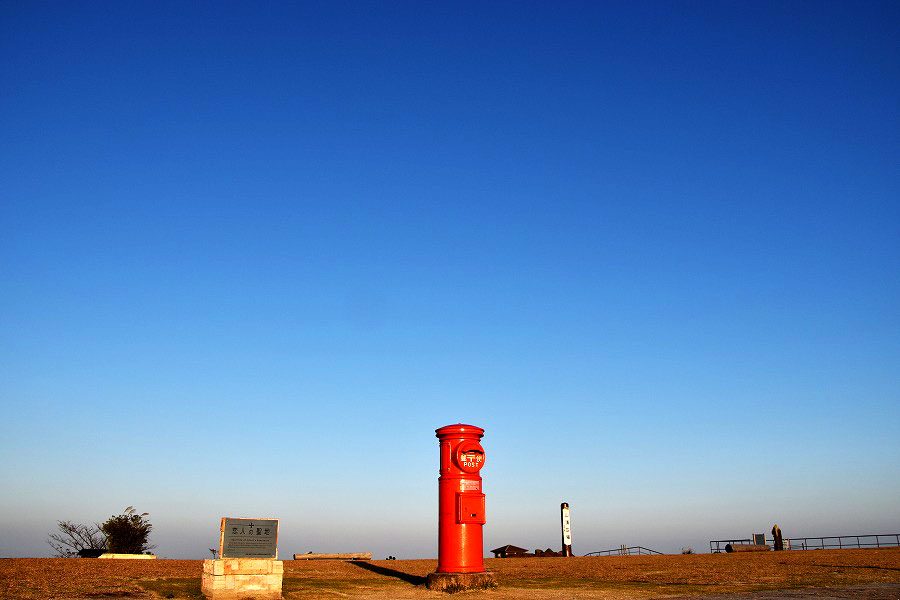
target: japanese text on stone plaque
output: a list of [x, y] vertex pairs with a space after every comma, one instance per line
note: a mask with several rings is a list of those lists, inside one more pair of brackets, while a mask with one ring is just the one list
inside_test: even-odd
[[238, 519], [225, 517], [222, 524], [220, 557], [225, 558], [277, 558], [277, 531], [278, 521], [274, 519]]

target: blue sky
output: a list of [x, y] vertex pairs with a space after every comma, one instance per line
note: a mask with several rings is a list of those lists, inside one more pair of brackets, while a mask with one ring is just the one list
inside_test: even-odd
[[0, 401], [5, 423], [0, 438], [0, 556], [48, 556], [45, 538], [57, 519], [99, 522], [129, 505], [150, 513], [160, 556], [200, 558], [214, 545], [220, 516], [280, 517], [282, 556], [309, 551], [372, 551], [377, 556], [436, 556], [437, 427], [461, 421], [485, 427], [486, 549], [509, 543], [532, 548], [559, 545], [558, 503], [570, 502], [575, 554], [635, 543], [665, 551], [782, 526], [787, 537], [900, 531], [900, 202], [900, 11], [895, 3], [300, 3], [31, 3], [0, 5]]

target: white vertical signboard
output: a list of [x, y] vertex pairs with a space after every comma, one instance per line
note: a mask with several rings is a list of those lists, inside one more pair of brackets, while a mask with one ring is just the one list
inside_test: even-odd
[[561, 503], [561, 518], [562, 540], [562, 554], [565, 556], [572, 556], [571, 547], [572, 543], [571, 536], [571, 531], [570, 512], [568, 503]]

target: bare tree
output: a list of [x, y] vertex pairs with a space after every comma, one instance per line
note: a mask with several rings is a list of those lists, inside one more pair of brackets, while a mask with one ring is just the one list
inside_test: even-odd
[[77, 556], [79, 551], [86, 549], [102, 550], [106, 549], [106, 538], [101, 531], [99, 525], [87, 525], [79, 524], [68, 521], [58, 521], [58, 532], [48, 534], [48, 543], [53, 549], [56, 557], [72, 557]]

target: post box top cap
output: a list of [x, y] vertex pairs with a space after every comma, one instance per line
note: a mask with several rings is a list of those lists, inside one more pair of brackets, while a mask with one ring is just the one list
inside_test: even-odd
[[484, 435], [484, 429], [476, 426], [464, 424], [452, 424], [436, 429], [436, 437], [438, 437], [455, 434], [477, 434], [479, 437]]

